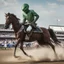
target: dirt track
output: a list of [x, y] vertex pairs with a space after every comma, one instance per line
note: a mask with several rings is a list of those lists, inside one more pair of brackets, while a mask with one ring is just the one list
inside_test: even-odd
[[64, 64], [64, 62], [22, 62], [24, 63], [18, 62], [7, 62], [3, 63], [0, 63], [1, 64]]
[[[45, 48], [37, 49], [29, 50], [25, 50], [28, 54], [33, 56], [33, 58], [30, 58], [24, 55], [20, 49], [17, 49], [17, 54], [16, 55], [21, 57], [17, 58], [14, 58], [13, 53], [14, 49], [10, 49], [4, 50], [5, 49], [1, 50], [0, 51], [0, 64], [12, 64], [10, 63], [15, 64], [22, 64], [20, 63], [25, 64], [64, 64], [64, 62], [61, 60], [64, 60], [64, 53], [63, 48], [59, 47], [61, 48], [56, 49], [58, 57], [58, 59], [56, 58], [54, 53], [52, 49], [51, 48], [43, 47]], [[62, 61], [59, 61], [60, 60]], [[46, 61], [46, 62], [45, 63], [45, 61]], [[55, 62], [54, 63], [54, 61], [55, 61]]]

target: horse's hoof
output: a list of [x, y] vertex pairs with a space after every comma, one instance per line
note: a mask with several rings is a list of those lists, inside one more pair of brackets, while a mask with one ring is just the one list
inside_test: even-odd
[[33, 56], [29, 55], [30, 58], [33, 58], [31, 57]]

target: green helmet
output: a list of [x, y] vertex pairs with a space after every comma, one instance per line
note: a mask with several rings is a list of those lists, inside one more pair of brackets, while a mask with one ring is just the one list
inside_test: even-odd
[[29, 6], [26, 2], [24, 5], [23, 3], [22, 10], [24, 11], [29, 10]]

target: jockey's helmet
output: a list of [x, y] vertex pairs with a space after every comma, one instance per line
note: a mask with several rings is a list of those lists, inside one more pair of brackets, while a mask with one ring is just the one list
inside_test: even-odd
[[24, 5], [23, 3], [22, 10], [25, 11], [29, 10], [29, 6], [26, 2]]

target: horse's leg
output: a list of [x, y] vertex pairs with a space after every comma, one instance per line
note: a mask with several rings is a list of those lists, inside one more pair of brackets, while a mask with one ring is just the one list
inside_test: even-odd
[[38, 42], [40, 46], [45, 45], [50, 45], [54, 52], [57, 58], [57, 54], [55, 50], [55, 46], [50, 42], [41, 43], [44, 41], [38, 41]]
[[48, 42], [48, 45], [50, 45], [55, 53], [56, 53], [55, 48], [55, 46], [50, 42]]
[[31, 57], [33, 57], [29, 55], [24, 51], [23, 46], [23, 41], [21, 41], [21, 45], [20, 48], [26, 56]]
[[55, 50], [55, 46], [50, 42], [48, 42], [48, 46], [49, 44], [53, 50], [55, 54], [56, 58], [58, 58], [57, 55], [57, 54]]
[[16, 45], [15, 46], [14, 53], [14, 57], [16, 57], [17, 59], [16, 52], [17, 46], [19, 45], [20, 41], [20, 39], [18, 39]]

